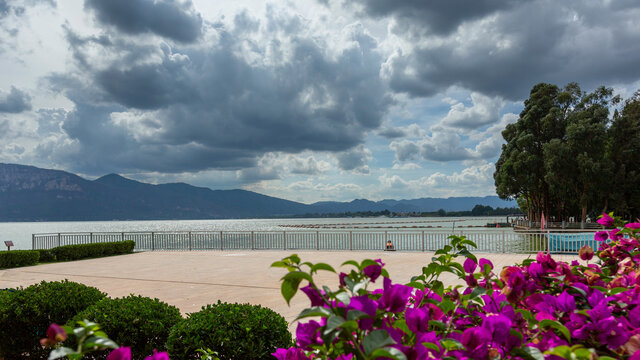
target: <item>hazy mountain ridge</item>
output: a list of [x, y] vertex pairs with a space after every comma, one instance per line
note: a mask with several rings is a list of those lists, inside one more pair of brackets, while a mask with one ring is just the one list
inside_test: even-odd
[[254, 218], [319, 213], [332, 213], [389, 210], [395, 212], [436, 211], [441, 208], [447, 211], [469, 210], [476, 204], [498, 207], [513, 206], [514, 202], [505, 202], [495, 196], [440, 199], [430, 198], [407, 200], [384, 200], [376, 202], [364, 199], [357, 199], [350, 202], [319, 202], [311, 205], [273, 197], [244, 190], [214, 190], [182, 183], [173, 183], [153, 185], [125, 178], [116, 174], [109, 174], [92, 181], [64, 171], [43, 169], [30, 166], [0, 163], [0, 221], [46, 221], [188, 219]]

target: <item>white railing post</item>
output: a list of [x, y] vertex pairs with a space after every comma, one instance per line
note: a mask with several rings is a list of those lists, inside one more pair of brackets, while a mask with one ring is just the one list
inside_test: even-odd
[[155, 249], [155, 236], [154, 232], [151, 232], [152, 247], [152, 251], [156, 250]]
[[36, 249], [36, 245], [35, 234], [32, 234], [32, 250], [35, 250]]
[[425, 252], [425, 231], [423, 230], [421, 236], [422, 234], [421, 238], [422, 242], [422, 252]]
[[506, 253], [506, 231], [503, 230], [502, 233], [502, 252], [505, 253]]
[[351, 230], [349, 233], [349, 243], [350, 251], [353, 251], [352, 239], [353, 235]]
[[283, 231], [283, 244], [284, 250], [287, 250], [287, 242], [286, 231]]
[[57, 245], [58, 247], [61, 246], [61, 235], [59, 232], [57, 235]]
[[319, 252], [320, 248], [319, 231], [316, 231], [316, 248]]
[[190, 251], [192, 251], [192, 234], [190, 230], [188, 233], [189, 250]]
[[251, 238], [250, 236], [251, 242], [251, 250], [255, 250], [254, 239], [254, 233], [255, 232], [251, 231]]
[[223, 251], [223, 233], [224, 232], [220, 231], [220, 250]]

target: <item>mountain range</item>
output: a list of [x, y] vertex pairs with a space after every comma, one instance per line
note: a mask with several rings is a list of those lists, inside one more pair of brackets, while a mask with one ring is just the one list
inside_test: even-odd
[[477, 204], [495, 207], [513, 207], [516, 203], [501, 200], [496, 196], [476, 197], [428, 198], [406, 200], [388, 200], [374, 201], [359, 199], [348, 202], [320, 202], [308, 204], [286, 200], [240, 189], [230, 190], [214, 190], [182, 183], [150, 184], [128, 179], [116, 174], [109, 174], [92, 181], [65, 171], [45, 169], [24, 165], [0, 163], [0, 221], [57, 221], [203, 219], [279, 217], [307, 214], [315, 214], [371, 211], [416, 212], [444, 210], [451, 211], [471, 210]]

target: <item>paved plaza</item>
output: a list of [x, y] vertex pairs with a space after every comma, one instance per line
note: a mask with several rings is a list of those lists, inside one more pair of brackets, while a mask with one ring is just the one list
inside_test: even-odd
[[[291, 306], [287, 305], [280, 293], [280, 279], [287, 271], [281, 268], [270, 268], [271, 263], [290, 255], [296, 251], [231, 251], [163, 252], [146, 252], [102, 258], [49, 264], [12, 269], [0, 270], [0, 288], [26, 286], [45, 280], [50, 281], [66, 279], [96, 287], [113, 297], [120, 297], [134, 294], [157, 298], [179, 308], [183, 314], [197, 311], [204, 305], [219, 301], [258, 304], [272, 309], [283, 315], [294, 330], [293, 320], [303, 308], [310, 304], [304, 293], [299, 293], [292, 299]], [[434, 253], [299, 251], [298, 255], [305, 261], [328, 263], [340, 271], [340, 264], [349, 259], [359, 260], [381, 258], [394, 282], [408, 282], [412, 276], [420, 274], [422, 267], [429, 263]], [[521, 261], [533, 255], [507, 254], [480, 254], [476, 256], [490, 259], [498, 269]], [[335, 288], [338, 282], [337, 275], [321, 271], [317, 282]], [[555, 255], [556, 260], [570, 261], [578, 259], [577, 255]], [[455, 278], [449, 274], [444, 274], [443, 281], [448, 284], [454, 284]], [[382, 281], [378, 280], [375, 285], [381, 286]]]

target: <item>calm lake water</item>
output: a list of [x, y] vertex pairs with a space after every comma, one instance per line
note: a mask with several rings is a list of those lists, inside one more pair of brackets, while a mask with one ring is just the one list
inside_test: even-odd
[[305, 226], [314, 225], [319, 226], [323, 229], [341, 228], [348, 229], [386, 230], [417, 229], [451, 229], [455, 226], [457, 230], [469, 228], [475, 230], [483, 229], [490, 231], [495, 229], [482, 227], [488, 223], [505, 222], [506, 216], [490, 217], [435, 218], [348, 218], [296, 219], [244, 219], [222, 220], [176, 220], [138, 221], [61, 222], [0, 222], [0, 249], [6, 250], [3, 241], [12, 240], [16, 246], [12, 249], [31, 249], [31, 234], [36, 233], [93, 232], [164, 231], [290, 231], [303, 230]]

